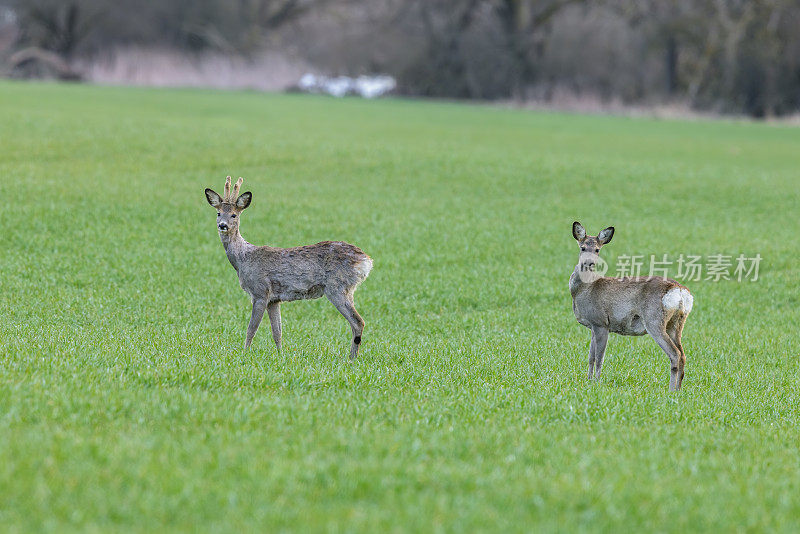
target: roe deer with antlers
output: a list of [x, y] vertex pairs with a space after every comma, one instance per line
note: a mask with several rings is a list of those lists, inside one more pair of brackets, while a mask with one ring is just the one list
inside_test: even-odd
[[614, 227], [609, 227], [603, 230], [595, 237], [587, 235], [585, 230], [579, 222], [574, 222], [572, 232], [580, 247], [579, 261], [569, 280], [569, 287], [573, 302], [573, 311], [578, 322], [591, 330], [588, 377], [599, 380], [609, 332], [625, 335], [650, 335], [667, 355], [670, 361], [670, 390], [679, 390], [684, 376], [685, 356], [681, 341], [684, 325], [693, 305], [693, 298], [688, 289], [673, 280], [659, 277], [639, 277], [617, 278], [601, 276], [596, 270], [599, 260], [598, 254], [602, 246], [608, 243], [614, 235]]
[[239, 195], [242, 178], [238, 179], [231, 193], [231, 177], [227, 176], [223, 197], [207, 187], [205, 194], [209, 204], [217, 210], [217, 228], [228, 259], [237, 272], [241, 287], [252, 298], [252, 312], [246, 335], [245, 349], [249, 348], [266, 310], [269, 316], [276, 348], [281, 350], [281, 327], [280, 302], [318, 298], [325, 295], [350, 324], [353, 336], [350, 354], [351, 360], [357, 357], [365, 322], [354, 307], [354, 290], [368, 276], [373, 264], [372, 259], [357, 247], [348, 243], [325, 241], [313, 245], [285, 248], [252, 245], [243, 239], [239, 232], [240, 215], [250, 204], [253, 195], [249, 191]]

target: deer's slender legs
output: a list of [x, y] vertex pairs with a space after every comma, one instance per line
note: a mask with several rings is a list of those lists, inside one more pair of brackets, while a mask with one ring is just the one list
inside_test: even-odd
[[685, 353], [683, 349], [681, 340], [682, 332], [687, 316], [683, 314], [676, 313], [667, 325], [667, 333], [677, 348], [680, 354], [678, 365], [678, 371], [677, 388], [680, 389], [684, 375], [684, 371], [686, 360]]
[[252, 312], [246, 335], [245, 350], [248, 349], [256, 333], [263, 318], [263, 315], [267, 305], [267, 299], [263, 298], [258, 299], [254, 299]]
[[329, 299], [337, 309], [347, 320], [351, 326], [353, 337], [350, 356], [351, 360], [355, 360], [357, 356], [365, 323], [363, 319], [358, 313], [354, 305], [353, 296], [351, 292], [342, 292], [338, 293], [332, 293], [327, 295]]
[[607, 343], [609, 331], [605, 328], [601, 327], [596, 327], [592, 329], [592, 335], [594, 347], [594, 356], [595, 378], [600, 380], [602, 366]]
[[588, 378], [591, 380], [594, 376], [595, 359], [596, 349], [596, 337], [593, 329], [592, 332], [589, 353], [589, 359]]
[[281, 348], [282, 328], [281, 324], [280, 305], [279, 301], [268, 303], [267, 308], [267, 312], [270, 320], [273, 338], [278, 352], [280, 352]]
[[647, 331], [651, 336], [667, 355], [670, 360], [670, 389], [674, 391], [678, 390], [680, 386], [679, 374], [681, 366], [681, 359], [682, 353], [678, 349], [674, 342], [666, 332], [665, 326], [661, 326], [654, 328], [650, 328], [646, 326]]

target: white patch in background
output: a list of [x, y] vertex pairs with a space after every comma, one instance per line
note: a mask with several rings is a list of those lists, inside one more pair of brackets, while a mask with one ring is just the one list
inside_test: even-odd
[[390, 93], [395, 89], [397, 84], [395, 79], [389, 75], [360, 76], [356, 78], [345, 76], [329, 77], [307, 73], [301, 77], [297, 84], [297, 88], [303, 92], [328, 94], [337, 97], [352, 95], [360, 96], [364, 98], [375, 98]]

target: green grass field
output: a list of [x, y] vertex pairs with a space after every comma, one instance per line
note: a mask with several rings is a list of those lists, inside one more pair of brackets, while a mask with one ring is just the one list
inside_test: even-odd
[[[370, 532], [395, 531], [798, 531], [800, 527], [800, 312], [798, 215], [800, 211], [800, 128], [733, 122], [679, 122], [532, 112], [455, 104], [393, 100], [373, 101], [233, 92], [112, 88], [0, 82], [0, 192], [3, 198], [0, 315], [0, 531], [227, 530]], [[574, 321], [567, 281], [578, 256], [570, 225], [577, 218], [593, 233], [613, 224], [618, 232], [602, 254], [611, 264], [622, 254], [762, 254], [758, 281], [686, 282], [696, 299], [684, 333], [688, 372], [680, 393], [668, 393], [669, 361], [651, 339], [611, 336], [601, 382], [586, 380], [589, 332]], [[241, 352], [250, 304], [224, 254], [202, 189], [221, 189], [226, 175], [243, 176], [254, 201], [242, 218], [242, 235], [255, 244], [291, 246], [335, 238], [355, 243], [375, 259], [375, 268], [355, 296], [367, 324], [360, 360], [349, 362], [349, 325], [325, 299], [284, 304], [284, 349], [277, 355], [265, 323], [248, 353]]]

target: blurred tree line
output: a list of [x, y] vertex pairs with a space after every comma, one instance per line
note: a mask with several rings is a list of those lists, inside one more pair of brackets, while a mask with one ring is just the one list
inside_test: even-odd
[[402, 94], [477, 99], [553, 100], [559, 93], [641, 104], [683, 102], [703, 110], [771, 116], [797, 112], [800, 107], [800, 0], [217, 0], [0, 0], [0, 21], [13, 22], [15, 66], [43, 59], [68, 78], [74, 61], [130, 45], [160, 46], [192, 54], [210, 50], [245, 57], [268, 48], [287, 49], [329, 74], [389, 73], [397, 78]]

